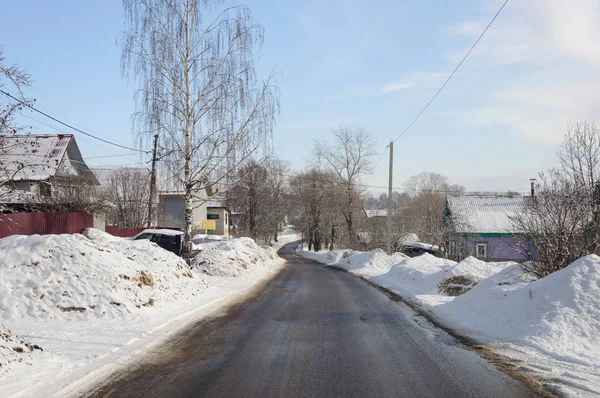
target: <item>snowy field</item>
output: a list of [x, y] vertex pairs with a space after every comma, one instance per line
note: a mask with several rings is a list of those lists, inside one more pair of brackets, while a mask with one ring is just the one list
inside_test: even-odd
[[324, 264], [335, 265], [372, 281], [395, 292], [414, 305], [427, 312], [445, 326], [493, 347], [496, 351], [521, 365], [523, 371], [537, 372], [551, 391], [560, 396], [600, 396], [600, 257], [592, 255], [581, 258], [566, 268], [542, 279], [534, 280], [525, 276], [517, 263], [506, 262], [500, 263], [485, 262], [470, 257], [459, 263], [425, 254], [411, 259], [399, 253], [389, 256], [383, 251], [360, 252], [339, 250], [318, 253], [299, 250], [298, 254]]
[[66, 396], [78, 393], [82, 387], [127, 364], [189, 323], [207, 316], [250, 291], [251, 287], [275, 274], [284, 263], [272, 248], [261, 248], [248, 238], [198, 242], [197, 248], [202, 250], [193, 260], [191, 268], [179, 257], [146, 240], [121, 239], [91, 228], [80, 235], [11, 236], [0, 240], [0, 384], [0, 396]]

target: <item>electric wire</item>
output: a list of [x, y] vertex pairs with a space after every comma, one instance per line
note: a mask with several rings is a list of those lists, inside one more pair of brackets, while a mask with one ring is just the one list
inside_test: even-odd
[[46, 113], [27, 103], [5, 91], [0, 89], [0, 93], [5, 95], [18, 102], [24, 106], [52, 120], [73, 130], [100, 141], [114, 146], [133, 151], [138, 152], [146, 153], [150, 153], [150, 151], [146, 151], [118, 144], [86, 132], [80, 129], [62, 121]]
[[405, 134], [415, 123], [427, 109], [445, 87], [458, 70], [480, 41], [504, 8], [508, 2], [508, 0], [505, 0], [500, 8], [491, 20], [475, 42], [459, 63], [446, 80], [434, 95], [425, 106], [419, 113], [402, 132], [397, 138], [392, 141], [395, 142]]

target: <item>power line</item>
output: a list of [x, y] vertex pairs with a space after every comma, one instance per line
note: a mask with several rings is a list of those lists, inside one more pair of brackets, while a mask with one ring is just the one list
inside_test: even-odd
[[33, 110], [54, 121], [85, 135], [105, 143], [118, 147], [136, 152], [149, 153], [149, 152], [121, 145], [93, 135], [73, 126], [62, 121], [52, 116], [47, 113], [42, 111], [27, 103], [12, 95], [5, 91], [0, 89], [0, 93], [1, 93], [9, 97], [23, 105]]
[[445, 87], [470, 54], [482, 38], [504, 8], [508, 2], [508, 0], [506, 0], [486, 27], [478, 38], [456, 67], [435, 94], [425, 106], [397, 138], [392, 141], [396, 142], [400, 138], [408, 131], [427, 109]]
[[135, 154], [129, 153], [123, 153], [121, 154], [108, 155], [100, 156], [92, 156], [90, 157], [86, 156], [86, 159], [98, 159], [102, 158], [119, 157], [125, 157], [130, 156]]
[[388, 148], [389, 148], [389, 145], [387, 145], [381, 155], [373, 168], [373, 170], [376, 168], [381, 161], [382, 159], [386, 153]]
[[[22, 110], [18, 112], [21, 116], [34, 121], [50, 128], [60, 133], [65, 134], [69, 134], [69, 133], [57, 127], [38, 119], [26, 114]], [[95, 148], [97, 149], [111, 153], [112, 155], [101, 156], [95, 157], [90, 158], [115, 157], [124, 157], [128, 159], [134, 161], [131, 157], [134, 153], [128, 154], [117, 154], [113, 151], [114, 150], [99, 146]], [[94, 145], [96, 144], [91, 141], [83, 138], [84, 137], [79, 137], [79, 140]], [[86, 159], [90, 159], [87, 156]]]

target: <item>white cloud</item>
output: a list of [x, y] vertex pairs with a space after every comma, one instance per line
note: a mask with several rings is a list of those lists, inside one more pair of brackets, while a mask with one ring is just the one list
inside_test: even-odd
[[[467, 122], [479, 125], [501, 125], [529, 140], [556, 143], [561, 141], [568, 124], [584, 120], [591, 120], [600, 113], [597, 95], [600, 90], [600, 77], [595, 70], [600, 64], [600, 28], [596, 22], [600, 19], [600, 2], [589, 0], [524, 0], [508, 4], [469, 59], [467, 68], [477, 73], [472, 79], [480, 82], [480, 92], [490, 93], [491, 98], [482, 106], [458, 112]], [[467, 42], [471, 43], [480, 34], [491, 15], [487, 16], [479, 20], [463, 22], [448, 29], [452, 34], [468, 37]], [[489, 79], [491, 69], [505, 71], [501, 80]], [[466, 49], [452, 54], [453, 59], [463, 58]]]
[[417, 72], [409, 74], [398, 80], [391, 81], [379, 86], [358, 86], [342, 92], [331, 95], [324, 96], [323, 100], [337, 100], [355, 97], [370, 97], [382, 95], [410, 89], [427, 90], [431, 89], [437, 86], [443, 79], [447, 78], [448, 73], [440, 72]]
[[402, 81], [395, 81], [397, 82], [392, 82], [387, 84], [382, 87], [380, 91], [384, 93], [392, 92], [402, 90], [413, 87], [415, 84], [414, 82]]

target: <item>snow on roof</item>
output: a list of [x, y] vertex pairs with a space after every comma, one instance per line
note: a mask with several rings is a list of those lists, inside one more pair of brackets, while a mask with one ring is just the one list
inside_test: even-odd
[[419, 242], [414, 242], [404, 245], [406, 246], [423, 249], [426, 250], [435, 251], [439, 251], [439, 246], [434, 245], [429, 243]]
[[0, 169], [3, 173], [3, 177], [13, 180], [45, 180], [54, 175], [55, 175], [66, 151], [69, 143], [73, 137], [72, 135], [16, 135], [0, 137]]
[[365, 210], [366, 217], [370, 218], [373, 217], [386, 217], [387, 215], [387, 210], [385, 209], [365, 209], [364, 212]]
[[16, 181], [42, 181], [54, 176], [58, 173], [66, 153], [72, 165], [79, 173], [94, 177], [85, 163], [77, 146], [73, 134], [60, 134], [58, 135], [16, 135], [0, 137], [0, 179]]
[[524, 197], [520, 196], [511, 197], [507, 196], [447, 196], [447, 208], [452, 216], [457, 219], [456, 232], [473, 233], [517, 233], [510, 218], [523, 211], [525, 201]]

